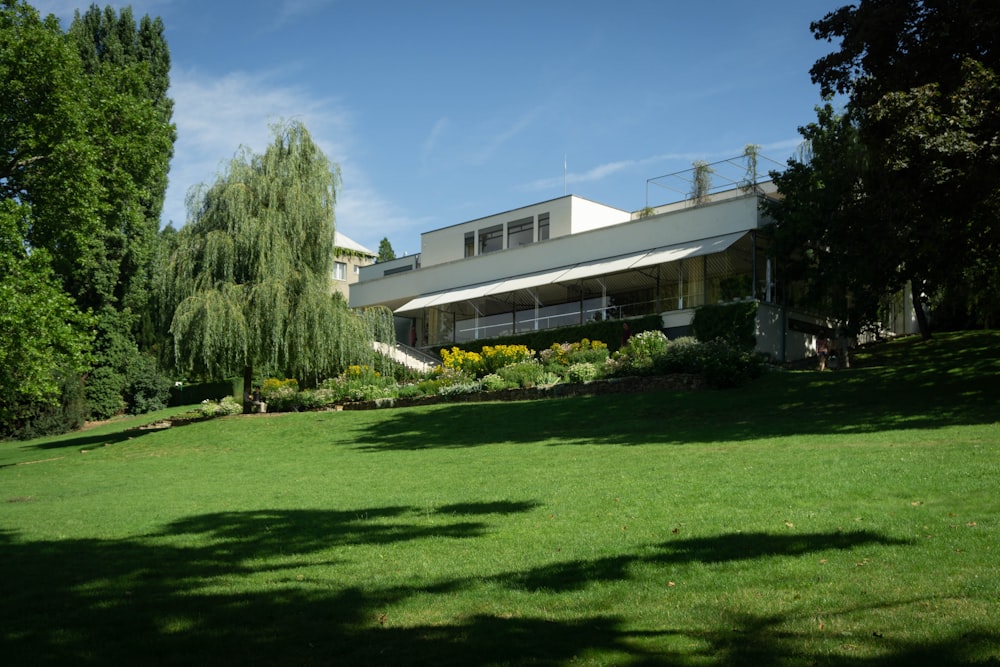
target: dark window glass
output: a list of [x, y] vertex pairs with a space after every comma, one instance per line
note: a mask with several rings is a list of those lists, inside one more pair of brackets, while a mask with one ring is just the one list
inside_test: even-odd
[[538, 215], [538, 240], [540, 241], [549, 239], [549, 213], [543, 213]]
[[485, 254], [498, 251], [503, 249], [503, 225], [498, 225], [493, 227], [479, 230], [479, 254]]

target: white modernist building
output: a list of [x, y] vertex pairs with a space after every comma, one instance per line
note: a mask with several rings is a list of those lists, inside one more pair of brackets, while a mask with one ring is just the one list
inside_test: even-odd
[[634, 213], [570, 195], [423, 233], [420, 254], [360, 268], [359, 281], [350, 288], [351, 307], [385, 306], [410, 323], [410, 345], [438, 346], [587, 322], [660, 313], [664, 330], [671, 336], [687, 334], [698, 305], [746, 299], [758, 301], [757, 349], [779, 360], [803, 358], [813, 349], [815, 332], [830, 324], [815, 316], [789, 313], [778, 305], [773, 267], [767, 255], [768, 222], [759, 211], [759, 197], [774, 196], [773, 184], [766, 182], [749, 189], [737, 188]]

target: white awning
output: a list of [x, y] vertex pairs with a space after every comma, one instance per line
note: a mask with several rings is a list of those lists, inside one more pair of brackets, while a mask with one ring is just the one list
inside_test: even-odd
[[489, 290], [503, 281], [496, 282], [486, 283], [420, 296], [408, 302], [394, 311], [394, 313], [417, 311], [424, 308], [480, 298], [486, 295]]
[[656, 248], [645, 255], [628, 268], [637, 268], [676, 261], [686, 258], [700, 256], [724, 251], [741, 238], [746, 235], [746, 230], [684, 244], [678, 244]]
[[557, 269], [514, 277], [499, 282], [487, 293], [491, 295], [506, 293], [561, 282], [563, 279], [563, 275], [571, 268], [563, 266]]

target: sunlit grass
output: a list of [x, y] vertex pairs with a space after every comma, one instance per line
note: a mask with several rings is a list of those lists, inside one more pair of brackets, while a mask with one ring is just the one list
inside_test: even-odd
[[0, 651], [8, 665], [76, 662], [178, 664], [233, 662], [284, 664], [831, 664], [974, 664], [1000, 660], [998, 527], [1000, 335], [985, 333], [935, 339], [933, 349], [908, 340], [859, 357], [855, 369], [833, 373], [777, 372], [740, 391], [606, 396], [514, 403], [444, 405], [410, 409], [223, 418], [165, 430], [124, 433], [112, 427], [32, 443], [4, 443], [0, 449], [0, 538], [6, 563]]

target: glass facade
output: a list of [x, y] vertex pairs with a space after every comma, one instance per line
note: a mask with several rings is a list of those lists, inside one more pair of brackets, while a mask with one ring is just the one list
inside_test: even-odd
[[747, 234], [724, 251], [631, 270], [579, 279], [565, 284], [547, 284], [514, 292], [443, 305], [425, 310], [429, 345], [451, 344], [596, 321], [691, 309], [705, 304], [751, 297], [755, 287], [764, 284], [764, 260], [752, 234]]

